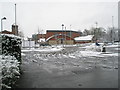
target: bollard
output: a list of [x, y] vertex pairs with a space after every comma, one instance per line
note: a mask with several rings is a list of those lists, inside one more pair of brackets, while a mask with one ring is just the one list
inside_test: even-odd
[[106, 52], [106, 48], [104, 46], [102, 49], [102, 52]]

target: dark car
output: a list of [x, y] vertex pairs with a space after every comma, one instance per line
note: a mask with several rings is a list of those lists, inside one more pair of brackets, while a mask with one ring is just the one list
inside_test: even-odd
[[41, 46], [51, 46], [51, 45], [46, 43], [42, 43], [42, 44], [39, 45]]

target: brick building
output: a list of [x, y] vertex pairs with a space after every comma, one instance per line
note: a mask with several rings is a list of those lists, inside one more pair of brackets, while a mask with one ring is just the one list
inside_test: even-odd
[[[18, 36], [18, 25], [12, 25], [12, 32], [6, 30], [2, 31], [3, 34], [13, 34], [17, 36]], [[0, 33], [1, 33], [2, 32], [0, 32]]]
[[75, 43], [74, 38], [79, 36], [82, 34], [80, 32], [69, 30], [47, 30], [46, 38], [46, 42], [48, 42], [50, 44], [74, 44]]
[[75, 44], [75, 42], [74, 38], [79, 36], [82, 34], [80, 32], [69, 30], [48, 30], [47, 29], [46, 34], [34, 34], [32, 35], [33, 41], [34, 39], [37, 43], [38, 41], [39, 43], [40, 39], [45, 39], [46, 43], [45, 41], [44, 43], [52, 44], [50, 45], [57, 44]]

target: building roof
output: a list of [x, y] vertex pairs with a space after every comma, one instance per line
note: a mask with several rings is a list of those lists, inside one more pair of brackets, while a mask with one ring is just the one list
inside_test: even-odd
[[[53, 35], [49, 37], [45, 40], [47, 41], [56, 36], [54, 35]], [[58, 35], [63, 35], [61, 34], [60, 34]]]
[[7, 36], [12, 38], [23, 39], [19, 36], [17, 36], [13, 34], [0, 34], [0, 35], [5, 36]]
[[[56, 36], [59, 36], [63, 34], [57, 34], [58, 35], [53, 35], [46, 39], [46, 41], [48, 41], [52, 38]], [[64, 34], [62, 35], [66, 36], [71, 38], [69, 35]]]
[[[14, 33], [6, 30], [5, 30], [3, 31], [2, 32], [4, 34], [12, 34]], [[0, 32], [0, 33], [1, 33], [1, 32]]]
[[78, 34], [79, 31], [67, 30], [45, 30], [48, 32], [77, 32]]
[[75, 41], [88, 41], [93, 39], [94, 35], [88, 35], [86, 36], [82, 36], [74, 38]]

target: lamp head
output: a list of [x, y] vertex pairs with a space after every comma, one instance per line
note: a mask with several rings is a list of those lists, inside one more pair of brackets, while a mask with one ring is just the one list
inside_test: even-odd
[[2, 20], [6, 20], [6, 17], [3, 17]]

